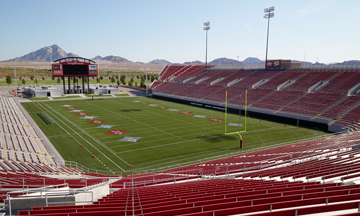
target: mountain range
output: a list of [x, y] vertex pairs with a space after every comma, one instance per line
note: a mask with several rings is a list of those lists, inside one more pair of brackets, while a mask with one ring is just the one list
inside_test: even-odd
[[[23, 56], [7, 60], [0, 62], [50, 62], [61, 58], [70, 57], [80, 57], [73, 53], [68, 53], [55, 44], [51, 46], [47, 46]], [[125, 65], [138, 64], [163, 65], [170, 64], [181, 64], [179, 63], [172, 63], [166, 60], [162, 59], [155, 59], [147, 63], [139, 62], [134, 62], [127, 59], [119, 56], [115, 56], [111, 55], [103, 57], [98, 55], [91, 59], [103, 64], [121, 64]], [[207, 63], [210, 65], [215, 65], [227, 67], [236, 67], [240, 66], [245, 68], [246, 67], [250, 67], [252, 68], [258, 65], [264, 64], [264, 61], [257, 58], [249, 57], [242, 61], [226, 58], [217, 58]], [[356, 65], [360, 64], [360, 60], [351, 60], [349, 61], [345, 61], [341, 63], [332, 63], [328, 65]], [[182, 64], [192, 65], [197, 64], [205, 64], [204, 62], [198, 60], [194, 61], [181, 63]], [[314, 64], [310, 62], [304, 62], [300, 61], [304, 64], [315, 65], [326, 65], [318, 62]], [[294, 62], [301, 62], [296, 60], [291, 60]]]

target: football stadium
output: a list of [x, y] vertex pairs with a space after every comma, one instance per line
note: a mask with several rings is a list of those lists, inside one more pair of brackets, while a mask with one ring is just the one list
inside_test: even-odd
[[[58, 86], [30, 87], [23, 90], [31, 92], [29, 98], [24, 98], [14, 86], [7, 92], [0, 92], [0, 177], [1, 215], [66, 216], [118, 215], [159, 216], [182, 215], [194, 216], [247, 215], [271, 216], [360, 215], [360, 68], [356, 66], [315, 66], [285, 59], [268, 59], [266, 51], [265, 67], [250, 68], [222, 67], [207, 62], [203, 64], [166, 64], [158, 71], [157, 78], [146, 86], [148, 79], [146, 74], [145, 90], [120, 83], [106, 87], [99, 84], [90, 84], [90, 80], [98, 77], [103, 73], [96, 59], [89, 59], [77, 56], [68, 56], [48, 61], [52, 77], [58, 80]], [[268, 21], [273, 17], [274, 6], [264, 10]], [[119, 88], [126, 89], [129, 93], [119, 95]], [[203, 27], [207, 34], [210, 23], [206, 22]], [[75, 76], [81, 84], [75, 83]], [[58, 99], [49, 97], [56, 94]]]

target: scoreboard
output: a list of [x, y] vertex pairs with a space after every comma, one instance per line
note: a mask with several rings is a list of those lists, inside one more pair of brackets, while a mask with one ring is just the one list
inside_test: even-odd
[[79, 57], [66, 57], [68, 58], [64, 58], [56, 60], [52, 65], [52, 76], [56, 77], [75, 76], [98, 76], [98, 65], [93, 61], [92, 60]]

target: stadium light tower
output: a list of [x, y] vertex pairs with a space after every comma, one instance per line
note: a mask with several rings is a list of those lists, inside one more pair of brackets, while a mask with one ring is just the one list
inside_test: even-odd
[[206, 57], [205, 66], [205, 70], [207, 70], [207, 47], [208, 35], [208, 31], [210, 28], [210, 22], [206, 22], [202, 25], [204, 25], [203, 29], [206, 31]]
[[269, 31], [270, 18], [274, 17], [274, 13], [273, 11], [275, 10], [274, 5], [273, 7], [265, 8], [264, 10], [265, 16], [264, 14], [264, 19], [268, 19], [267, 37], [266, 50], [266, 56], [265, 65], [265, 69], [267, 69], [267, 63], [268, 47]]

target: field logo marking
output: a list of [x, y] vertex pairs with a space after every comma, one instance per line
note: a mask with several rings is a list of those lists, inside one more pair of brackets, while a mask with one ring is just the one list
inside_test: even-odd
[[112, 134], [121, 135], [129, 130], [113, 130], [107, 133], [104, 134]]
[[109, 129], [117, 125], [101, 125], [99, 126], [94, 128], [105, 128]]
[[63, 109], [67, 109], [74, 110], [78, 108], [79, 107], [67, 107]]
[[80, 115], [84, 116], [89, 114], [91, 113], [78, 113], [73, 115]]
[[62, 105], [64, 106], [60, 106], [63, 107], [70, 107], [74, 105]]
[[122, 139], [117, 141], [133, 142], [136, 142], [143, 137], [130, 137], [126, 136]]
[[166, 111], [179, 111], [179, 109], [169, 109]]
[[241, 123], [228, 123], [227, 126], [232, 126], [243, 127], [243, 124]]
[[92, 120], [94, 121], [90, 121], [86, 123], [93, 123], [100, 124], [105, 121], [107, 120]]
[[181, 112], [178, 114], [191, 114], [193, 112]]
[[169, 107], [160, 106], [156, 108], [163, 109], [167, 109]]
[[223, 119], [215, 119], [211, 118], [211, 119], [208, 120], [210, 121], [219, 122], [223, 122]]
[[193, 117], [201, 118], [205, 118], [207, 116], [205, 115], [194, 115]]
[[97, 116], [85, 116], [80, 119], [93, 119], [99, 117]]
[[80, 112], [84, 110], [78, 110], [74, 109], [68, 112]]
[[149, 102], [142, 102], [139, 104], [149, 104]]
[[132, 102], [137, 102], [138, 103], [142, 101], [138, 101], [136, 100]]
[[149, 106], [159, 106], [156, 104], [149, 104]]

